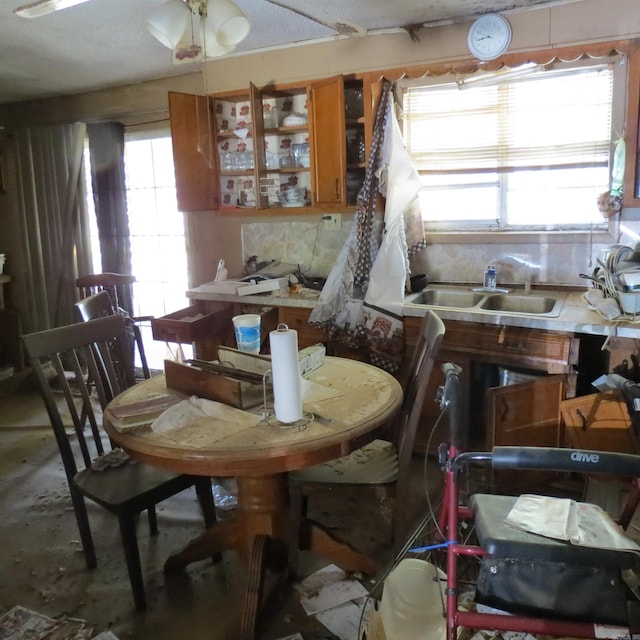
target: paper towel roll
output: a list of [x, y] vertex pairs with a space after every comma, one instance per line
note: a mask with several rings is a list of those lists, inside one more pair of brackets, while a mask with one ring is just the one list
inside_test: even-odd
[[276, 418], [283, 423], [294, 423], [302, 418], [301, 376], [299, 372], [297, 332], [288, 328], [286, 324], [280, 324], [276, 330], [270, 332], [270, 344], [274, 399], [274, 407]]

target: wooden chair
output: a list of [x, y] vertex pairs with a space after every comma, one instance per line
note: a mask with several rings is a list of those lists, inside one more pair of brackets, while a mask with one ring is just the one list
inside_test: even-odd
[[[62, 459], [88, 568], [95, 568], [97, 560], [84, 498], [91, 500], [117, 516], [136, 608], [140, 610], [147, 606], [136, 535], [136, 521], [138, 513], [147, 510], [151, 535], [158, 532], [155, 508], [156, 504], [190, 487], [195, 486], [207, 527], [216, 521], [210, 478], [173, 474], [139, 463], [128, 462], [120, 466], [97, 470], [101, 464], [117, 461], [121, 452], [112, 453], [110, 442], [100, 427], [100, 412], [95, 409], [86, 379], [92, 380], [99, 403], [103, 409], [114, 396], [135, 383], [130, 359], [124, 354], [125, 318], [115, 315], [22, 336], [34, 373], [38, 381]], [[62, 399], [73, 421], [73, 429], [70, 433], [61, 415]], [[87, 416], [88, 424], [86, 428], [81, 416]]]
[[[434, 312], [428, 310], [422, 323], [418, 341], [412, 355], [402, 408], [389, 434], [390, 440], [376, 440], [345, 457], [290, 473], [289, 480], [293, 531], [298, 531], [306, 515], [308, 494], [317, 488], [377, 486], [387, 488], [401, 495], [405, 492], [410, 474], [410, 465], [416, 432], [432, 368], [445, 332], [444, 324]], [[394, 545], [397, 549], [404, 538], [407, 522], [401, 506], [396, 499], [393, 511], [393, 535]], [[290, 552], [290, 573], [296, 575], [298, 559], [297, 547], [294, 543]]]
[[[79, 292], [80, 300], [76, 305], [82, 320], [88, 320], [107, 315], [121, 314], [127, 318], [129, 325], [140, 359], [143, 377], [148, 379], [150, 375], [139, 324], [143, 322], [149, 322], [154, 316], [133, 316], [125, 307], [129, 305], [131, 300], [131, 287], [136, 280], [135, 276], [115, 273], [103, 273], [83, 276], [76, 279], [76, 285]], [[87, 301], [88, 298], [99, 295], [104, 292], [108, 295]]]

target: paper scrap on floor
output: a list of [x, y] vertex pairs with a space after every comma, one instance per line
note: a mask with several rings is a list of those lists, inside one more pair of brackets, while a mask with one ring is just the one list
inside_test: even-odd
[[307, 614], [314, 616], [328, 629], [341, 640], [357, 640], [360, 620], [363, 608], [368, 597], [368, 592], [362, 584], [356, 580], [348, 578], [343, 570], [332, 564], [317, 571], [309, 576], [295, 587], [301, 594], [300, 602]]
[[5, 640], [67, 640], [71, 637], [75, 640], [119, 640], [112, 634], [110, 638], [102, 634], [94, 635], [94, 627], [88, 627], [84, 620], [64, 616], [57, 618], [52, 618], [38, 612], [16, 605], [3, 615], [0, 615], [0, 639]]
[[568, 541], [576, 545], [591, 547], [634, 551], [640, 553], [640, 546], [624, 534], [622, 530], [603, 509], [594, 504], [579, 502], [569, 499], [527, 494], [523, 494], [517, 500], [505, 520], [506, 524], [523, 531], [555, 539]]

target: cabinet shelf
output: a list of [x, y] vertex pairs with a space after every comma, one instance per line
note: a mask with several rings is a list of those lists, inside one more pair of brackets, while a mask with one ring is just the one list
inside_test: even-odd
[[225, 139], [225, 138], [242, 140], [243, 139], [250, 138], [253, 136], [250, 130], [245, 136], [241, 136], [237, 135], [235, 131], [216, 131], [216, 137], [220, 139]]
[[292, 133], [304, 133], [308, 131], [308, 125], [300, 125], [298, 126], [282, 126], [275, 128], [264, 128], [264, 135], [284, 135]]
[[219, 173], [220, 176], [254, 176], [254, 169], [248, 170], [242, 170], [220, 171]]
[[281, 167], [283, 168], [271, 169], [266, 169], [266, 173], [287, 174], [294, 174], [306, 172], [310, 172], [310, 167]]

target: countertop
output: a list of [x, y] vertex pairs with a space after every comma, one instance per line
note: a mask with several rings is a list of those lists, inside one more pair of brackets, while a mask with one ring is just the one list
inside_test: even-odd
[[[640, 338], [640, 313], [637, 323], [627, 321], [619, 322], [606, 320], [597, 313], [588, 308], [582, 298], [582, 291], [572, 291], [564, 292], [566, 297], [559, 316], [553, 317], [501, 312], [442, 307], [431, 307], [444, 320], [475, 322], [486, 324], [512, 326], [562, 332], [634, 338]], [[283, 290], [267, 294], [248, 296], [242, 296], [202, 292], [197, 287], [186, 292], [188, 297], [195, 300], [228, 301], [228, 302], [263, 306], [282, 306], [312, 309], [319, 297], [319, 292], [306, 289], [300, 294], [290, 294]], [[404, 317], [422, 317], [427, 307], [419, 307], [404, 305], [403, 310]], [[533, 290], [532, 295], [544, 292]]]

